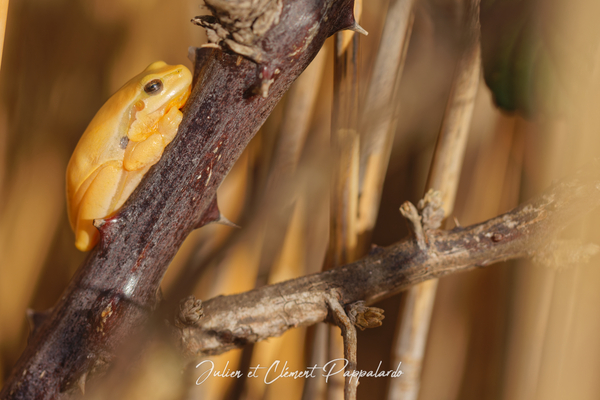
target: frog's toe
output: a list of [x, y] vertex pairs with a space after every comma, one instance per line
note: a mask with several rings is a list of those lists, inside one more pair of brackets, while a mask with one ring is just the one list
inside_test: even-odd
[[75, 246], [81, 251], [87, 252], [91, 250], [95, 246], [99, 239], [99, 235], [96, 229], [92, 225], [93, 232], [84, 229], [77, 232], [76, 237]]

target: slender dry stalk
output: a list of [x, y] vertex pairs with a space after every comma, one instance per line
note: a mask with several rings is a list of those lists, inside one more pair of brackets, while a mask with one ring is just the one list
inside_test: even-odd
[[[277, 130], [277, 141], [273, 147], [265, 189], [258, 200], [259, 209], [253, 218], [250, 229], [260, 223], [262, 231], [262, 257], [256, 287], [306, 274], [304, 260], [299, 251], [305, 247], [301, 226], [309, 221], [303, 204], [305, 197], [312, 195], [305, 190], [305, 164], [300, 164], [302, 152], [308, 135], [314, 109], [321, 83], [328, 51], [325, 46], [309, 66], [294, 83], [288, 92], [283, 111], [281, 124]], [[296, 349], [301, 352], [304, 341], [304, 332], [299, 330], [296, 334], [277, 339], [263, 346], [259, 345], [252, 350], [251, 365], [266, 364], [271, 363], [273, 359], [286, 360], [291, 366], [296, 362], [303, 364], [304, 360], [290, 349]], [[271, 398], [282, 383], [281, 381], [267, 387], [261, 381], [247, 380], [245, 392], [251, 398]]]
[[7, 15], [8, 11], [9, 0], [0, 0], [0, 67], [1, 65], [3, 50], [4, 40], [6, 28]]
[[283, 175], [293, 173], [297, 166], [308, 132], [321, 82], [328, 50], [324, 46], [307, 68], [294, 83], [288, 92], [278, 140], [274, 150], [273, 161], [269, 180], [286, 179]]
[[358, 248], [365, 252], [370, 245], [370, 236], [376, 222], [384, 180], [391, 152], [392, 144], [397, 124], [396, 111], [396, 95], [403, 69], [414, 20], [413, 8], [414, 0], [392, 0], [389, 5], [386, 20], [373, 70], [361, 119], [360, 130], [361, 141], [360, 148], [360, 198], [358, 206], [358, 218], [357, 227], [359, 238]]
[[354, 35], [349, 45], [344, 48], [344, 34], [339, 33], [335, 38], [334, 87], [334, 99], [331, 144], [331, 150], [333, 157], [331, 193], [331, 225], [329, 251], [325, 269], [339, 266], [354, 260], [356, 244], [356, 223], [358, 192], [358, 161], [359, 139], [357, 129], [358, 91], [358, 36]]
[[[358, 44], [359, 36], [353, 33], [350, 38], [347, 33], [339, 33], [335, 35], [334, 55], [334, 82], [331, 141], [332, 166], [330, 200], [331, 205], [329, 250], [323, 269], [335, 268], [355, 260], [357, 238], [356, 221], [358, 198], [358, 158], [359, 150], [358, 123]], [[329, 360], [344, 358], [344, 347], [337, 327], [331, 327], [329, 331], [328, 356]], [[346, 398], [344, 378], [336, 375], [327, 386], [327, 398], [330, 400]]]
[[[510, 264], [505, 268], [495, 268], [467, 276], [451, 278], [443, 282], [437, 293], [427, 343], [427, 349], [423, 364], [422, 381], [419, 398], [432, 399], [447, 396], [463, 399], [476, 399], [482, 397], [482, 393], [499, 393], [502, 375], [501, 368], [505, 350], [503, 346], [503, 333], [508, 328], [502, 314], [503, 307], [507, 307], [510, 277], [513, 271]], [[516, 117], [498, 113], [494, 114], [488, 125], [482, 123], [483, 110], [485, 89], [480, 85], [468, 144], [478, 144], [467, 150], [453, 217], [465, 225], [484, 220], [518, 205], [519, 183], [521, 175], [519, 148], [523, 134], [515, 129]], [[463, 376], [473, 377], [469, 384], [461, 385]], [[468, 164], [469, 157], [476, 158]]]
[[257, 286], [265, 284], [270, 270], [282, 248], [284, 243], [285, 233], [289, 227], [295, 204], [299, 197], [304, 196], [302, 192], [303, 178], [303, 170], [298, 170], [298, 164], [309, 132], [310, 124], [325, 65], [327, 51], [321, 50], [315, 59], [292, 86], [289, 92], [283, 112], [281, 125], [278, 130], [270, 159], [270, 164], [264, 192], [259, 194], [259, 199], [255, 202], [260, 206], [253, 218], [252, 225], [262, 225], [264, 230], [263, 251], [258, 279]]
[[[5, 171], [5, 157], [6, 139], [7, 133], [3, 126], [5, 122], [5, 116], [0, 114], [0, 198], [2, 198], [4, 177]], [[2, 58], [4, 41], [5, 33], [9, 0], [0, 0], [0, 68], [1, 66]]]
[[[445, 218], [452, 213], [466, 145], [467, 137], [480, 75], [480, 57], [478, 16], [479, 12], [479, 0], [467, 0], [467, 25], [464, 41], [464, 48], [457, 65], [450, 95], [435, 150], [426, 188], [436, 190], [441, 193]], [[389, 399], [408, 400], [416, 399], [419, 392], [421, 370], [437, 286], [437, 280], [431, 280], [413, 287], [407, 292], [405, 304], [399, 322], [399, 327], [394, 346], [392, 366], [402, 361], [403, 379], [392, 380], [388, 396]]]

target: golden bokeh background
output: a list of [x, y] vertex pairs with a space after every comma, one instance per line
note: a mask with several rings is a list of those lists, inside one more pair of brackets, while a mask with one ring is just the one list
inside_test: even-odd
[[[28, 332], [26, 309], [44, 310], [52, 307], [85, 255], [75, 249], [67, 217], [64, 194], [64, 174], [68, 159], [87, 123], [112, 92], [156, 59], [191, 66], [187, 48], [207, 42], [203, 30], [188, 21], [205, 11], [198, 0], [24, 0], [0, 2], [8, 6], [0, 78], [0, 386], [25, 346]], [[600, 390], [600, 281], [599, 256], [582, 265], [539, 266], [527, 260], [500, 263], [486, 268], [440, 279], [428, 340], [419, 400], [484, 399], [522, 400], [598, 399]], [[190, 289], [200, 300], [241, 291], [322, 270], [329, 233], [329, 143], [333, 89], [333, 44], [330, 40], [266, 122], [219, 189], [219, 205], [224, 215], [243, 228], [208, 226], [192, 233], [173, 261], [162, 285], [168, 300]], [[590, 65], [590, 77], [581, 77], [577, 56], [598, 61], [599, 29], [592, 16], [600, 14], [594, 0], [556, 1], [544, 5], [563, 34], [556, 60], [563, 70], [561, 86], [578, 88], [569, 99], [572, 112], [540, 115], [529, 119], [498, 111], [482, 78], [478, 90], [453, 216], [463, 227], [503, 213], [600, 155], [600, 110], [598, 64]], [[396, 242], [408, 233], [397, 207], [408, 199], [415, 203], [422, 197], [457, 58], [461, 3], [457, 0], [423, 0], [415, 7], [415, 21], [399, 92], [399, 118], [372, 243], [384, 246]], [[301, 399], [305, 381], [286, 379], [267, 386], [260, 380], [213, 379], [200, 386], [193, 385], [193, 367], [183, 372], [182, 362], [167, 344], [152, 343], [135, 369], [122, 362], [114, 368], [123, 374], [93, 388], [90, 398], [197, 399]], [[301, 328], [248, 348], [211, 358], [218, 369], [272, 364], [275, 360], [287, 361], [291, 370], [303, 369], [309, 357], [305, 345], [319, 330]], [[374, 371], [381, 360], [384, 369], [393, 369], [390, 355], [402, 298], [400, 294], [375, 305], [387, 310], [383, 326], [359, 333], [359, 369]], [[388, 1], [371, 0], [363, 5], [361, 24], [370, 34], [360, 38], [359, 99], [363, 101], [378, 48]], [[562, 237], [600, 244], [599, 214], [597, 210], [566, 230]], [[362, 379], [358, 398], [386, 399], [388, 379]], [[298, 98], [310, 99], [305, 113], [290, 123]], [[298, 134], [299, 148], [290, 148], [281, 138]], [[577, 85], [585, 79], [585, 91]]]

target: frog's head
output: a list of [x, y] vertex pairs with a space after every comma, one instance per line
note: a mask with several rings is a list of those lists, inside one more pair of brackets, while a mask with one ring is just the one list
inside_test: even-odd
[[131, 81], [136, 86], [136, 95], [134, 99], [130, 125], [130, 137], [135, 136], [135, 130], [146, 131], [150, 128], [164, 115], [173, 107], [182, 108], [190, 95], [192, 76], [190, 72], [184, 65], [168, 65], [162, 61], [158, 61], [151, 64], [140, 74]]
[[171, 66], [162, 61], [158, 61], [149, 65], [142, 73], [139, 81], [140, 93], [140, 100], [144, 102], [148, 114], [168, 105], [180, 108], [184, 105], [189, 95], [191, 86], [192, 76], [190, 72], [185, 66], [181, 65]]

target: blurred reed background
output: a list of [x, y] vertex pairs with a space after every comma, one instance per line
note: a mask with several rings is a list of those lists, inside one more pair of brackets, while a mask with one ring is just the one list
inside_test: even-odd
[[[219, 189], [219, 205], [225, 216], [243, 229], [209, 225], [191, 234], [169, 268], [163, 286], [166, 299], [175, 300], [188, 290], [201, 299], [249, 290], [255, 287], [308, 274], [362, 256], [372, 243], [388, 246], [408, 234], [397, 208], [407, 199], [415, 203], [422, 197], [461, 49], [461, 32], [466, 6], [463, 0], [417, 0], [412, 18], [405, 21], [412, 30], [399, 86], [393, 83], [393, 102], [356, 122], [348, 110], [374, 109], [369, 84], [377, 69], [377, 61], [399, 50], [379, 45], [388, 10], [397, 0], [371, 0], [363, 4], [360, 22], [370, 36], [346, 37], [341, 47], [331, 39], [271, 115]], [[64, 170], [79, 137], [102, 103], [127, 80], [155, 60], [187, 64], [188, 47], [206, 43], [204, 31], [188, 21], [204, 11], [197, 0], [54, 0], [22, 0], [9, 3], [0, 80], [0, 383], [5, 378], [27, 342], [26, 309], [44, 310], [52, 306], [85, 255], [75, 249], [65, 210]], [[582, 266], [561, 259], [551, 267], [524, 261], [501, 263], [473, 272], [445, 277], [439, 281], [423, 367], [419, 400], [440, 399], [597, 399], [600, 395], [600, 335], [600, 273], [598, 256]], [[556, 106], [526, 118], [498, 111], [482, 78], [478, 84], [453, 214], [462, 226], [479, 222], [506, 211], [600, 154], [598, 68], [598, 5], [593, 0], [555, 1], [537, 9], [537, 19], [560, 81]], [[322, 381], [283, 379], [266, 386], [261, 379], [212, 379], [199, 386], [193, 384], [198, 375], [193, 366], [183, 371], [180, 358], [166, 342], [154, 341], [137, 362], [125, 356], [107, 379], [88, 389], [89, 398], [191, 399], [307, 399], [338, 398], [340, 392], [332, 384], [327, 391]], [[240, 369], [286, 360], [291, 371], [329, 358], [326, 329], [311, 327], [291, 330], [282, 337], [212, 358], [216, 368]], [[359, 333], [359, 370], [391, 369], [402, 294], [376, 304], [387, 313], [382, 327]], [[596, 210], [562, 237], [600, 244], [599, 215]], [[359, 387], [359, 398], [388, 399], [389, 379], [364, 379]], [[391, 118], [382, 147], [366, 146], [373, 128], [364, 119], [378, 120]], [[334, 58], [347, 57], [351, 65], [342, 75], [334, 74]], [[332, 116], [334, 98], [338, 107], [351, 107]], [[348, 219], [338, 227], [334, 214]], [[379, 207], [378, 181], [384, 184]], [[134, 343], [123, 354], [136, 354]], [[370, 225], [365, 209], [376, 217]], [[360, 209], [362, 219], [352, 219]]]

